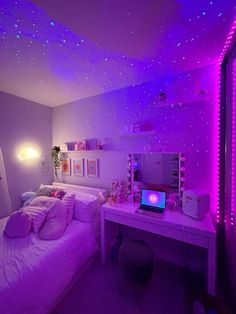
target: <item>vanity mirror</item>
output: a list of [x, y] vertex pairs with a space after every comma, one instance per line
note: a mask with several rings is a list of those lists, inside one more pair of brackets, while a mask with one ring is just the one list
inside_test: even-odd
[[184, 179], [184, 174], [185, 170], [184, 163], [185, 159], [182, 153], [154, 152], [148, 152], [146, 153], [135, 153], [131, 154], [132, 158], [131, 166], [132, 184], [132, 190], [134, 194], [138, 190], [145, 188], [156, 190], [162, 190], [167, 192], [168, 194], [173, 193], [177, 193], [181, 198], [183, 189]]

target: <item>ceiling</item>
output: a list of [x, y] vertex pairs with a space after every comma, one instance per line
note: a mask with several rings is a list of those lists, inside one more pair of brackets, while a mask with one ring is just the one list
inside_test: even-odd
[[58, 105], [132, 85], [143, 83], [161, 76], [165, 77], [174, 73], [197, 68], [217, 62], [236, 12], [236, 2], [232, 0], [197, 0], [96, 0], [35, 0], [31, 2], [23, 0], [0, 0], [0, 65], [1, 69], [0, 84], [0, 90], [52, 107]]

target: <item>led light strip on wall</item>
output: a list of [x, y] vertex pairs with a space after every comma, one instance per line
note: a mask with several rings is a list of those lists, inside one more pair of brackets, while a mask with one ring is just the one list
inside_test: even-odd
[[[236, 19], [232, 26], [219, 59], [219, 69], [218, 100], [218, 120], [217, 127], [218, 149], [217, 174], [218, 180], [217, 178], [218, 183], [217, 192], [218, 190], [217, 202], [217, 206], [216, 219], [217, 223], [222, 221], [226, 222], [226, 217], [223, 217], [220, 208], [220, 198], [221, 188], [220, 184], [221, 182], [220, 173], [221, 169], [220, 167], [221, 141], [220, 135], [221, 121], [221, 94], [222, 88], [221, 84], [222, 76], [222, 64], [225, 57], [231, 48], [235, 37], [236, 31]], [[236, 109], [236, 62], [234, 62], [233, 67], [233, 90], [232, 113], [232, 135], [231, 139], [232, 143], [231, 170], [231, 201], [230, 224], [231, 226], [235, 225], [236, 200], [235, 199], [235, 170], [236, 172], [235, 163], [235, 159], [236, 155], [235, 150], [235, 129], [236, 121], [235, 123]]]
[[[219, 71], [218, 94], [218, 99], [217, 118], [217, 135], [216, 135], [218, 140], [217, 145], [217, 168], [217, 204], [216, 219], [217, 223], [219, 223], [221, 218], [220, 207], [220, 112], [221, 94], [221, 70], [219, 67]], [[220, 65], [221, 67], [221, 64]]]
[[232, 125], [231, 144], [232, 142], [231, 149], [232, 153], [231, 160], [231, 208], [230, 219], [230, 223], [233, 227], [235, 225], [236, 199], [236, 186], [235, 188], [236, 180], [236, 169], [235, 165], [236, 159], [236, 151], [235, 142], [236, 138], [235, 134], [236, 130], [236, 58], [233, 63], [233, 87], [232, 108]]

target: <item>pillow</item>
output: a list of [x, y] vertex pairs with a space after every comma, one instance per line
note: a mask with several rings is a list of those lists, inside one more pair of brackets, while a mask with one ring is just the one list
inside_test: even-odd
[[45, 196], [39, 196], [35, 198], [30, 202], [30, 204], [28, 205], [32, 206], [43, 207], [47, 207], [47, 208], [53, 205], [53, 204], [62, 202], [62, 201], [56, 198]]
[[75, 198], [75, 194], [66, 194], [62, 199], [62, 201], [65, 205], [67, 208], [67, 225], [69, 225], [73, 219], [74, 215]]
[[57, 187], [49, 185], [44, 185], [42, 183], [36, 193], [36, 196], [50, 196], [50, 193], [54, 191], [57, 191], [58, 189]]
[[5, 231], [4, 229], [5, 234], [9, 237], [24, 237], [30, 232], [32, 224], [32, 219], [25, 213], [21, 210], [14, 212], [9, 218], [5, 227]]
[[53, 205], [48, 208], [48, 214], [45, 222], [38, 234], [41, 239], [47, 240], [51, 240], [59, 238], [64, 232], [66, 228], [67, 222], [67, 210], [66, 206], [61, 202], [63, 201], [57, 200], [60, 202], [55, 202]]
[[31, 217], [32, 221], [32, 227], [34, 232], [37, 233], [38, 233], [44, 222], [47, 215], [47, 207], [46, 207], [27, 206], [23, 208], [23, 211]]
[[76, 192], [75, 195], [75, 204], [74, 215], [75, 219], [76, 219], [83, 222], [92, 222], [94, 217], [94, 214], [96, 210], [99, 206], [99, 202], [96, 196], [89, 194], [84, 193], [80, 193]]
[[64, 190], [60, 189], [59, 189], [55, 191], [53, 191], [50, 193], [50, 197], [54, 197], [60, 199], [62, 199], [66, 193]]
[[24, 192], [21, 196], [21, 200], [23, 201], [23, 205], [22, 206], [24, 207], [28, 205], [29, 205], [30, 201], [36, 196], [36, 193], [31, 191], [26, 191], [28, 192]]

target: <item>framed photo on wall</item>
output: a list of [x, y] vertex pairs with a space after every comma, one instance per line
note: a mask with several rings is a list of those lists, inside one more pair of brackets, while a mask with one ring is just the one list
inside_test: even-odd
[[89, 177], [93, 177], [97, 178], [98, 176], [98, 160], [96, 159], [87, 159], [87, 176]]
[[72, 164], [73, 174], [74, 176], [78, 176], [83, 177], [84, 175], [84, 159], [82, 158], [74, 158], [76, 159], [72, 159]]
[[61, 164], [61, 170], [63, 175], [71, 175], [71, 162], [70, 158], [64, 158], [66, 159], [62, 159]]

